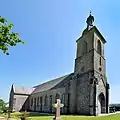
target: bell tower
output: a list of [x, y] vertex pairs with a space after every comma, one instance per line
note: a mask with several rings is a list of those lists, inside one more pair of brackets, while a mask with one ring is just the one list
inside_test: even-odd
[[81, 37], [76, 41], [77, 43], [77, 51], [75, 63], [75, 72], [78, 73], [82, 73], [92, 70], [94, 70], [104, 76], [105, 76], [106, 70], [106, 63], [104, 53], [104, 45], [106, 42], [106, 41], [102, 35], [98, 30], [96, 26], [93, 25], [94, 21], [94, 17], [91, 15], [91, 11], [90, 14], [86, 21], [87, 25], [87, 27], [83, 32]]
[[76, 41], [77, 43], [77, 50], [75, 64], [75, 72], [81, 74], [94, 69], [93, 67], [94, 67], [93, 61], [94, 49], [94, 31], [93, 33], [94, 28], [93, 21], [94, 23], [94, 18], [91, 14], [91, 11], [90, 14], [86, 21], [87, 25], [87, 27], [83, 32], [81, 37]]
[[[76, 41], [77, 43], [77, 51], [76, 55], [74, 72], [77, 77], [77, 85], [76, 89], [77, 94], [76, 96], [78, 105], [77, 110], [78, 111], [82, 110], [82, 114], [86, 113], [92, 115], [96, 115], [104, 113], [108, 113], [109, 95], [109, 84], [107, 83], [106, 72], [106, 62], [104, 54], [104, 44], [107, 42], [94, 24], [94, 18], [91, 14], [91, 11], [86, 21], [87, 25], [86, 29], [83, 31], [81, 37]], [[86, 111], [84, 111], [84, 108], [86, 108]], [[84, 91], [83, 89], [82, 87], [84, 87]]]

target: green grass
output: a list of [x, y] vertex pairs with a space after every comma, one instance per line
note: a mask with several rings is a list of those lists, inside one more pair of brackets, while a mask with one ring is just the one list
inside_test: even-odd
[[[116, 115], [104, 116], [99, 117], [87, 116], [77, 116], [67, 115], [63, 116], [65, 115], [61, 116], [62, 118], [62, 120], [120, 120], [120, 114], [114, 114]], [[50, 120], [54, 117], [52, 116], [33, 116], [35, 117], [30, 117], [30, 120]]]
[[[120, 113], [116, 114], [107, 116], [96, 117], [92, 116], [79, 116], [75, 115], [77, 116], [71, 115], [63, 115], [61, 116], [62, 120], [120, 120]], [[42, 114], [44, 115], [36, 114], [28, 114], [29, 118], [29, 120], [53, 120], [51, 119], [55, 116], [50, 115], [52, 116], [48, 115], [46, 115]], [[11, 117], [15, 118], [19, 118], [18, 119], [19, 120], [20, 115], [21, 117], [21, 113], [15, 112], [17, 113], [13, 113], [12, 112]], [[0, 116], [4, 116], [7, 117], [7, 115], [1, 114], [0, 115]]]
[[[12, 113], [10, 114], [11, 118], [17, 118], [15, 119], [19, 118], [19, 116], [23, 115], [19, 112], [14, 112], [16, 113]], [[2, 116], [6, 118], [8, 117], [8, 114], [0, 114], [0, 116]]]

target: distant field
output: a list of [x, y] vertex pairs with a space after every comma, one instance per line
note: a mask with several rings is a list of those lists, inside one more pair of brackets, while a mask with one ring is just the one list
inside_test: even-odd
[[[97, 117], [89, 116], [80, 116], [66, 115], [62, 115], [61, 118], [62, 116], [62, 120], [120, 120], [120, 113], [117, 113], [117, 114], [106, 116]], [[34, 114], [28, 114], [29, 118], [28, 120], [53, 120], [51, 119], [55, 116], [46, 115]], [[16, 118], [19, 120], [18, 118], [20, 117], [21, 113], [13, 113], [12, 112], [11, 117]], [[7, 116], [2, 114], [1, 114], [0, 116]]]

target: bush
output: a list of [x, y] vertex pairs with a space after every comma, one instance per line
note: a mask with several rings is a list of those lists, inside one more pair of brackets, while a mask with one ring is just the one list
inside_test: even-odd
[[20, 117], [21, 120], [28, 120], [28, 117], [26, 111], [25, 113], [24, 111]]

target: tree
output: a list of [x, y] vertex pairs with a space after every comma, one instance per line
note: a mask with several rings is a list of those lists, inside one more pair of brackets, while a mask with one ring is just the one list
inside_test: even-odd
[[11, 31], [14, 25], [10, 23], [4, 18], [0, 16], [0, 50], [2, 50], [4, 54], [5, 52], [6, 55], [10, 55], [9, 54], [8, 50], [10, 46], [15, 46], [18, 44], [16, 43], [20, 43], [24, 44], [24, 43], [21, 39], [20, 40], [18, 36], [20, 35], [16, 32], [13, 32]]
[[5, 103], [1, 98], [0, 100], [0, 112], [7, 112], [9, 108], [5, 106], [7, 105]]
[[3, 111], [5, 107], [5, 104], [3, 100], [1, 98], [0, 101], [0, 111]]

